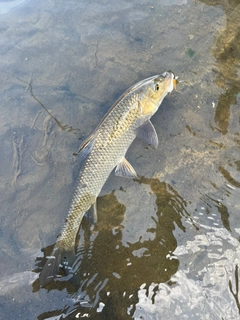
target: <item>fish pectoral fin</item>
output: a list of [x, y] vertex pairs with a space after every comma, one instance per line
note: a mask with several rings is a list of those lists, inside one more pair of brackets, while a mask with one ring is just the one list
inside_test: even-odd
[[156, 149], [158, 145], [158, 137], [154, 127], [150, 120], [147, 120], [140, 126], [136, 129], [136, 136], [143, 141], [152, 146]]
[[124, 158], [123, 159], [117, 166], [115, 170], [115, 175], [118, 176], [126, 177], [131, 178], [137, 177], [137, 173], [136, 172], [129, 162]]
[[97, 198], [94, 203], [92, 205], [88, 211], [85, 215], [85, 216], [90, 223], [96, 226], [97, 224]]

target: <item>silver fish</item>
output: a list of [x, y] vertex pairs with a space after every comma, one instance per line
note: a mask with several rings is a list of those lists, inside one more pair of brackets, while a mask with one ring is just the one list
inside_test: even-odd
[[158, 109], [165, 96], [172, 91], [176, 83], [176, 81], [173, 73], [169, 71], [162, 74], [151, 77], [141, 81], [131, 87], [118, 99], [107, 113], [93, 133], [83, 142], [79, 150], [80, 156], [83, 162], [76, 185], [75, 191], [72, 196], [66, 221], [54, 247], [52, 254], [48, 258], [39, 278], [40, 286], [44, 287], [53, 280], [58, 275], [60, 265], [66, 270], [71, 271], [75, 258], [75, 243], [77, 234], [82, 220], [86, 212], [93, 206], [94, 212], [94, 220], [97, 220], [96, 200], [105, 182], [114, 168], [116, 176], [131, 177], [131, 178], [138, 176], [130, 163], [126, 160], [125, 155], [133, 140], [137, 137], [156, 148], [158, 145], [158, 138], [155, 129], [149, 119]]

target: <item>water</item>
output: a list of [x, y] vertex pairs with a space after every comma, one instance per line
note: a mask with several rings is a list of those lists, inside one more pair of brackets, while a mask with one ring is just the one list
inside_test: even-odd
[[[0, 129], [1, 152], [0, 183], [0, 237], [1, 241], [0, 290], [1, 319], [76, 319], [81, 318], [104, 319], [238, 319], [240, 310], [238, 286], [239, 282], [239, 242], [240, 236], [239, 201], [240, 171], [239, 158], [239, 101], [240, 81], [239, 27], [240, 8], [236, 9], [238, 1], [148, 1], [37, 1], [0, 1], [1, 124]], [[37, 278], [44, 262], [42, 248], [48, 252], [61, 228], [80, 165], [73, 153], [77, 151], [83, 137], [91, 133], [116, 98], [137, 81], [170, 69], [175, 72], [183, 82], [179, 84], [177, 90], [167, 97], [152, 121], [159, 136], [159, 148], [152, 150], [136, 139], [126, 156], [141, 177], [139, 182], [127, 180], [111, 176], [105, 185], [98, 201], [98, 226], [94, 230], [86, 220], [80, 230], [80, 243], [76, 265], [79, 270], [79, 286], [75, 287], [67, 282], [59, 281], [44, 289], [38, 290]]]

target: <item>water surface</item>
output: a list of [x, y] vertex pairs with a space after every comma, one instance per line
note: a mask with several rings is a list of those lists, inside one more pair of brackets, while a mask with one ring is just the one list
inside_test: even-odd
[[[240, 221], [239, 217], [240, 157], [239, 114], [240, 68], [240, 8], [237, 0], [195, 1], [188, 0], [146, 1], [41, 1], [0, 1], [0, 65], [1, 96], [0, 139], [1, 143], [0, 192], [1, 196], [0, 229], [1, 248], [0, 255], [0, 301], [2, 318], [27, 319], [76, 319], [86, 317], [94, 319], [238, 319], [240, 310], [238, 286], [239, 282], [239, 257]], [[95, 229], [85, 220], [80, 229], [77, 265], [79, 280], [77, 287], [66, 281], [58, 281], [39, 291], [37, 278], [44, 262], [42, 249], [48, 254], [61, 228], [80, 165], [77, 157], [73, 155], [78, 149], [82, 139], [92, 131], [116, 99], [134, 82], [171, 69], [181, 80], [176, 91], [167, 97], [152, 120], [159, 137], [159, 146], [156, 151], [135, 140], [126, 157], [141, 177], [140, 182], [110, 176], [98, 200], [98, 225]]]

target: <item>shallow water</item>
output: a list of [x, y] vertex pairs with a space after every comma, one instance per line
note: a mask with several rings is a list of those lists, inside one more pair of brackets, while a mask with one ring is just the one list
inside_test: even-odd
[[[239, 134], [240, 118], [240, 8], [237, 0], [196, 1], [184, 0], [152, 1], [50, 1], [0, 1], [0, 68], [1, 96], [0, 139], [1, 143], [0, 190], [1, 197], [0, 226], [1, 249], [0, 254], [0, 291], [1, 319], [69, 319], [85, 318], [100, 319], [238, 319], [240, 310], [239, 276], [240, 254], [239, 248], [240, 230], [239, 205], [240, 190], [240, 138]], [[38, 289], [38, 275], [43, 265], [43, 248], [49, 250], [61, 228], [80, 165], [73, 153], [77, 151], [82, 139], [93, 130], [114, 101], [130, 86], [140, 80], [171, 69], [182, 81], [175, 92], [168, 96], [152, 120], [159, 137], [159, 146], [156, 151], [135, 140], [126, 157], [141, 177], [141, 181], [130, 181], [111, 175], [104, 187], [98, 202], [98, 225], [95, 229], [85, 220], [80, 229], [80, 242], [77, 261], [79, 286], [75, 287], [66, 281], [58, 281], [45, 289]]]

